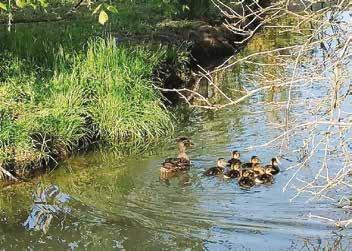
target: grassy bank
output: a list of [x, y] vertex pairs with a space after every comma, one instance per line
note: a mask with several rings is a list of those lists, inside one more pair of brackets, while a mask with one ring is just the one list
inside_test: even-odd
[[153, 89], [152, 84], [153, 69], [168, 56], [167, 48], [160, 47], [151, 49], [147, 46], [139, 46], [131, 48], [127, 46], [117, 45], [114, 40], [95, 39], [87, 44], [85, 52], [74, 54], [67, 54], [63, 51], [55, 58], [53, 70], [48, 73], [48, 69], [38, 68], [31, 62], [21, 59], [10, 53], [1, 55], [0, 96], [0, 162], [2, 167], [16, 176], [22, 176], [36, 168], [49, 164], [65, 157], [73, 152], [86, 147], [94, 141], [107, 145], [120, 147], [137, 146], [142, 142], [144, 144], [155, 141], [161, 137], [167, 135], [172, 129], [170, 116], [162, 103], [160, 95]]
[[[74, 152], [92, 145], [108, 146], [123, 151], [132, 151], [144, 149], [150, 144], [160, 141], [173, 130], [170, 113], [164, 107], [161, 94], [153, 88], [153, 80], [158, 77], [173, 74], [180, 75], [182, 80], [188, 78], [183, 73], [189, 70], [189, 44], [183, 42], [183, 31], [199, 25], [197, 18], [214, 12], [214, 8], [201, 9], [196, 3], [203, 6], [203, 0], [193, 2], [189, 9], [183, 7], [183, 1], [166, 2], [162, 1], [113, 1], [119, 13], [109, 13], [109, 22], [104, 26], [99, 25], [96, 15], [92, 15], [92, 11], [99, 3], [95, 3], [89, 8], [85, 5], [73, 10], [75, 1], [68, 0], [63, 2], [53, 1], [46, 10], [39, 8], [13, 8], [13, 24], [9, 33], [6, 25], [0, 26], [0, 169], [8, 175], [21, 177], [41, 167], [53, 164]], [[5, 24], [8, 16], [6, 12], [0, 12], [0, 23]], [[174, 41], [174, 32], [178, 41]], [[106, 39], [111, 36], [118, 38]]]

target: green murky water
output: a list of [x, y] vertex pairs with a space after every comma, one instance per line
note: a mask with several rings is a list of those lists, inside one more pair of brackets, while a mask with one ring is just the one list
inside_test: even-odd
[[[283, 91], [272, 91], [262, 95], [257, 95], [240, 105], [215, 112], [179, 108], [176, 112], [179, 124], [177, 134], [190, 136], [196, 145], [188, 152], [194, 165], [188, 173], [172, 179], [166, 184], [159, 181], [159, 167], [164, 158], [175, 155], [175, 145], [159, 147], [147, 154], [135, 155], [122, 158], [111, 153], [96, 152], [73, 157], [56, 169], [30, 182], [4, 188], [0, 192], [0, 250], [164, 250], [349, 250], [352, 243], [350, 232], [346, 230], [340, 231], [328, 224], [309, 217], [310, 213], [344, 219], [348, 213], [342, 209], [337, 208], [328, 201], [307, 202], [307, 197], [301, 196], [290, 202], [295, 193], [291, 189], [284, 193], [282, 189], [294, 172], [284, 169], [298, 159], [293, 153], [285, 153], [282, 163], [282, 171], [271, 186], [258, 186], [248, 190], [241, 190], [234, 181], [224, 181], [219, 178], [209, 178], [202, 176], [202, 172], [208, 167], [212, 166], [217, 157], [229, 157], [229, 153], [234, 149], [241, 150], [243, 159], [249, 159], [251, 155], [258, 155], [266, 162], [277, 153], [275, 148], [265, 148], [254, 151], [243, 151], [246, 147], [263, 143], [275, 137], [280, 131], [271, 125], [283, 122], [284, 113], [271, 101], [285, 101], [287, 93]], [[248, 51], [268, 46], [278, 47], [293, 42], [296, 38], [283, 35], [268, 34], [256, 37], [248, 46]], [[230, 71], [223, 77], [224, 85], [230, 90], [244, 84], [249, 86], [243, 77], [258, 69], [244, 66]], [[307, 169], [303, 174], [310, 175], [312, 171]], [[304, 95], [304, 90], [296, 95]]]

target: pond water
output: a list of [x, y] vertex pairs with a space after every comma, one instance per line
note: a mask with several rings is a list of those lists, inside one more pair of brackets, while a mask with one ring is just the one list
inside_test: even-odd
[[[350, 231], [346, 230], [341, 231], [328, 223], [309, 217], [311, 213], [345, 219], [347, 212], [335, 206], [329, 201], [308, 201], [308, 197], [303, 196], [290, 200], [296, 194], [293, 189], [283, 192], [283, 188], [294, 172], [285, 168], [297, 160], [293, 153], [284, 155], [281, 162], [282, 170], [271, 186], [257, 186], [249, 190], [243, 190], [233, 181], [225, 181], [217, 177], [210, 178], [202, 176], [203, 170], [214, 165], [215, 160], [219, 157], [229, 158], [232, 150], [236, 149], [241, 151], [243, 159], [247, 160], [253, 155], [258, 155], [263, 161], [268, 162], [272, 156], [277, 155], [277, 148], [262, 148], [251, 151], [244, 150], [249, 146], [264, 143], [278, 135], [278, 130], [271, 125], [283, 122], [283, 114], [272, 101], [285, 100], [287, 93], [273, 91], [263, 95], [257, 95], [239, 105], [215, 112], [180, 107], [174, 111], [178, 122], [176, 134], [190, 136], [195, 144], [189, 152], [193, 165], [188, 173], [171, 179], [166, 183], [159, 181], [159, 167], [164, 158], [175, 155], [176, 146], [172, 143], [154, 149], [150, 153], [123, 157], [107, 152], [94, 152], [73, 157], [63, 163], [56, 169], [27, 183], [7, 187], [0, 189], [0, 250], [219, 250], [349, 250], [352, 243]], [[239, 67], [227, 73], [222, 79], [229, 88], [242, 84], [242, 76], [255, 71], [254, 67]], [[255, 48], [269, 42], [274, 47], [292, 38], [275, 39], [263, 36], [257, 36], [247, 48]], [[310, 170], [306, 170], [306, 174], [310, 175]]]

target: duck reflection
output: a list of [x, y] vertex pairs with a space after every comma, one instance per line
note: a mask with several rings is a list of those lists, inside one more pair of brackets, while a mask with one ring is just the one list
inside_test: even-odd
[[58, 186], [54, 185], [51, 185], [45, 188], [38, 186], [33, 193], [34, 204], [32, 205], [30, 213], [23, 225], [27, 230], [44, 231], [42, 232], [47, 233], [50, 225], [54, 217], [59, 213], [70, 213], [70, 208], [64, 206], [64, 203], [70, 200], [70, 196], [61, 192]]

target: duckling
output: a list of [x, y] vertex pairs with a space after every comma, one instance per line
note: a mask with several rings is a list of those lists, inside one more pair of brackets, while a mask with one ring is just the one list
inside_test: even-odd
[[217, 164], [216, 167], [212, 167], [205, 171], [204, 174], [206, 176], [213, 176], [218, 175], [223, 173], [227, 165], [227, 163], [225, 159], [224, 158], [220, 158], [217, 160]]
[[258, 163], [256, 164], [255, 164], [253, 168], [252, 167], [251, 171], [252, 169], [255, 174], [255, 176], [261, 175], [265, 173], [265, 168], [264, 168]]
[[262, 168], [262, 169], [259, 175], [258, 173], [255, 178], [255, 182], [258, 184], [272, 184], [274, 179], [272, 173], [271, 175], [272, 168], [270, 167], [268, 168]]
[[259, 165], [260, 161], [258, 157], [256, 156], [252, 156], [251, 158], [251, 162], [249, 163], [243, 163], [242, 166], [244, 168], [252, 168], [257, 165]]
[[278, 174], [280, 172], [279, 163], [278, 159], [276, 158], [272, 158], [271, 160], [271, 164], [265, 166], [266, 169], [269, 169], [271, 174], [274, 175]]
[[162, 174], [168, 174], [173, 173], [177, 171], [181, 171], [188, 170], [190, 167], [190, 160], [187, 154], [186, 155], [186, 150], [187, 148], [192, 146], [193, 145], [190, 139], [186, 137], [180, 137], [177, 141], [179, 153], [177, 158], [168, 158], [163, 162], [161, 167], [160, 170]]
[[238, 163], [241, 164], [240, 158], [240, 154], [239, 152], [235, 150], [235, 151], [232, 152], [232, 158], [228, 161], [228, 165], [231, 166]]
[[254, 186], [255, 184], [255, 174], [253, 170], [249, 169], [243, 169], [241, 173], [241, 176], [239, 180], [238, 179], [238, 184], [243, 188], [249, 188]]
[[226, 171], [224, 174], [224, 178], [228, 179], [239, 178], [241, 175], [241, 167], [240, 162], [236, 162], [231, 165], [231, 169]]

